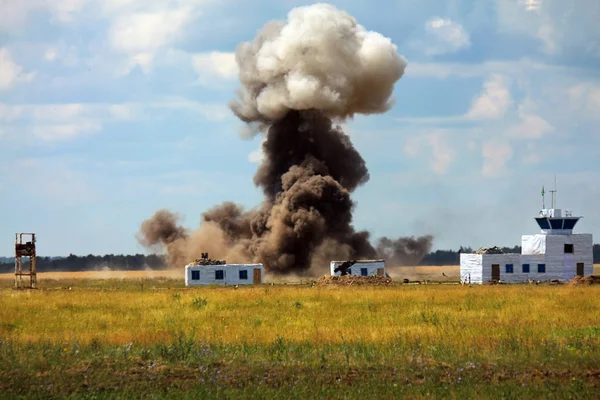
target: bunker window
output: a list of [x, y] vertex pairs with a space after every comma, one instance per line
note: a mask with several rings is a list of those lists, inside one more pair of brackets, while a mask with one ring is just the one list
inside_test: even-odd
[[194, 280], [199, 280], [200, 278], [200, 271], [193, 271], [195, 270], [191, 271], [191, 279]]
[[546, 271], [546, 265], [544, 264], [538, 264], [538, 273], [545, 273]]
[[240, 270], [239, 273], [239, 279], [242, 280], [247, 280], [248, 278], [248, 271], [246, 270]]
[[564, 247], [564, 253], [568, 254], [572, 254], [574, 252], [574, 248], [573, 244], [565, 244]]
[[529, 273], [530, 271], [530, 264], [523, 264], [522, 267], [522, 272], [525, 273]]
[[513, 268], [513, 264], [506, 264], [505, 267], [506, 273], [512, 273], [514, 272]]
[[215, 273], [215, 279], [218, 280], [223, 280], [224, 278], [224, 271], [222, 270], [216, 270]]
[[368, 271], [367, 268], [361, 268], [361, 276], [366, 276], [368, 275]]

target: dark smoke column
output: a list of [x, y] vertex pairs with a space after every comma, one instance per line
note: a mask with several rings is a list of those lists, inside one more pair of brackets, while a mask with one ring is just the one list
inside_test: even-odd
[[[264, 134], [263, 161], [253, 180], [263, 191], [266, 200], [257, 208], [248, 212], [229, 201], [204, 213], [200, 231], [209, 227], [217, 230], [222, 243], [215, 256], [263, 263], [269, 272], [283, 274], [291, 273], [302, 274], [317, 264], [326, 264], [332, 257], [375, 257], [384, 249], [401, 249], [397, 242], [387, 241], [378, 245], [378, 250], [370, 243], [368, 233], [355, 231], [352, 225], [353, 204], [349, 194], [370, 179], [365, 162], [348, 137], [335, 123], [358, 114], [384, 113], [394, 104], [391, 98], [395, 83], [402, 77], [407, 64], [391, 41], [378, 33], [367, 31], [353, 17], [326, 3], [292, 9], [286, 21], [273, 21], [266, 24], [253, 41], [237, 46], [236, 56], [241, 84], [237, 99], [229, 105], [239, 119], [246, 123], [253, 135]], [[187, 241], [186, 256], [191, 259], [205, 244], [191, 236]], [[150, 233], [164, 231], [155, 224], [145, 223], [155, 228]], [[179, 239], [178, 245], [167, 247], [182, 250]], [[164, 244], [169, 245], [169, 238], [165, 237]], [[180, 259], [171, 254], [169, 259]]]
[[265, 245], [259, 246], [257, 254], [270, 271], [281, 272], [304, 270], [310, 267], [314, 254], [324, 242], [329, 248], [326, 253], [343, 256], [375, 256], [375, 250], [370, 244], [366, 233], [357, 234], [351, 225], [353, 204], [349, 193], [369, 180], [369, 175], [364, 160], [351, 144], [349, 137], [332, 124], [331, 118], [344, 119], [358, 113], [383, 113], [391, 107], [390, 97], [395, 84], [403, 74], [407, 63], [390, 40], [377, 33], [367, 31], [350, 15], [325, 3], [291, 10], [286, 22], [270, 22], [251, 43], [243, 43], [237, 48], [236, 55], [242, 87], [237, 101], [232, 102], [231, 108], [240, 119], [267, 133], [263, 146], [264, 160], [255, 177], [255, 183], [262, 188], [269, 204], [268, 218], [262, 218], [258, 231], [264, 233]]

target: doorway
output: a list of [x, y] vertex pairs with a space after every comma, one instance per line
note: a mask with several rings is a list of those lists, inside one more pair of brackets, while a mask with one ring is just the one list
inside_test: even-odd
[[500, 265], [498, 264], [492, 264], [492, 274], [491, 279], [497, 281], [501, 280], [500, 279]]
[[253, 271], [253, 284], [260, 284], [261, 282], [261, 271], [259, 268], [255, 268]]
[[377, 271], [377, 276], [382, 276], [384, 275], [384, 271], [383, 268], [378, 268]]
[[584, 263], [577, 263], [576, 268], [576, 272], [577, 276], [579, 276], [583, 277], [584, 275]]

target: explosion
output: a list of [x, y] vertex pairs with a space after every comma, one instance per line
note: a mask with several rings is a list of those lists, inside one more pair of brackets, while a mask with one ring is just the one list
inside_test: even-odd
[[352, 225], [353, 202], [350, 193], [370, 179], [366, 163], [337, 123], [359, 114], [385, 113], [393, 104], [391, 97], [396, 82], [403, 76], [407, 63], [390, 39], [362, 27], [352, 16], [326, 3], [292, 9], [286, 21], [271, 21], [265, 25], [252, 42], [240, 44], [236, 50], [241, 88], [230, 107], [236, 116], [248, 126], [251, 135], [266, 135], [262, 146], [264, 158], [254, 177], [255, 184], [262, 189], [265, 198], [261, 206], [248, 210], [228, 201], [203, 213], [200, 228], [191, 233], [177, 225], [177, 216], [162, 209], [141, 225], [139, 240], [145, 246], [166, 248], [170, 265], [182, 266], [205, 251], [229, 262], [261, 262], [269, 273], [308, 275], [328, 266], [329, 260], [384, 257], [397, 265], [418, 262], [431, 248], [432, 237], [390, 239], [382, 237], [374, 247], [370, 242], [368, 231], [357, 232]]

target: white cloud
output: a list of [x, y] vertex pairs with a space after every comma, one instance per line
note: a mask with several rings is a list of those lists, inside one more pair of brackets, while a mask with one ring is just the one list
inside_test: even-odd
[[600, 26], [598, 22], [600, 15], [597, 0], [580, 0], [573, 2], [560, 0], [516, 1], [496, 0], [495, 8], [497, 13], [498, 27], [500, 33], [516, 34], [531, 37], [537, 39], [540, 45], [540, 51], [552, 55], [557, 55], [567, 52], [575, 52], [589, 56], [600, 58]]
[[24, 110], [23, 106], [8, 105], [0, 102], [0, 121], [9, 122], [13, 121], [21, 117]]
[[212, 51], [214, 52], [197, 54], [192, 56], [192, 62], [194, 70], [198, 74], [200, 82], [205, 84], [211, 82], [215, 79], [232, 79], [236, 78], [239, 71], [236, 61], [234, 53]]
[[189, 22], [191, 17], [189, 13], [190, 9], [179, 9], [161, 12], [152, 12], [138, 13], [118, 17], [110, 29], [109, 33], [111, 44], [115, 49], [132, 54], [138, 54], [152, 52], [176, 38], [180, 35], [185, 24]]
[[454, 62], [432, 63], [423, 63], [415, 62], [409, 63], [406, 69], [407, 76], [416, 77], [432, 77], [440, 79], [445, 79], [450, 77], [469, 78], [485, 76], [502, 71], [503, 75], [511, 76], [524, 74], [524, 72], [531, 73], [539, 73], [544, 72], [577, 74], [584, 70], [573, 67], [567, 67], [547, 64], [525, 58], [520, 60], [508, 61], [487, 61], [480, 63], [458, 63]]
[[546, 120], [537, 114], [537, 107], [531, 98], [525, 98], [518, 107], [519, 124], [509, 127], [506, 132], [507, 137], [518, 139], [541, 139], [545, 134], [554, 130], [554, 127]]
[[57, 52], [55, 49], [51, 48], [47, 49], [44, 55], [44, 58], [48, 61], [54, 61], [57, 57]]
[[132, 120], [141, 116], [142, 110], [142, 106], [135, 104], [115, 104], [113, 105], [109, 105], [108, 108], [109, 113], [114, 117], [119, 120]]
[[168, 98], [159, 102], [147, 103], [146, 106], [158, 108], [166, 108], [195, 111], [207, 119], [213, 121], [222, 121], [233, 116], [233, 114], [226, 104], [216, 103], [201, 103], [181, 98], [173, 97], [175, 98]]
[[34, 136], [41, 140], [50, 142], [70, 140], [89, 133], [94, 133], [101, 130], [101, 123], [90, 121], [82, 121], [82, 122], [67, 124], [40, 125], [34, 126], [33, 131]]
[[37, 105], [30, 107], [33, 117], [38, 120], [51, 121], [62, 121], [75, 118], [79, 116], [84, 112], [85, 108], [83, 104], [74, 103], [72, 104], [61, 104], [41, 105]]
[[501, 174], [506, 164], [513, 156], [513, 150], [509, 143], [499, 139], [491, 139], [483, 143], [482, 148], [482, 154], [484, 161], [482, 171], [483, 176], [488, 177], [493, 177]]
[[574, 112], [578, 112], [592, 119], [600, 119], [600, 84], [591, 82], [587, 82], [589, 83], [573, 85], [567, 89], [566, 97], [568, 100], [570, 108]]
[[61, 24], [72, 22], [75, 14], [83, 7], [87, 0], [63, 0], [57, 1], [35, 0], [3, 0], [1, 4], [0, 21], [0, 30], [12, 31], [22, 29], [30, 15], [38, 11], [49, 12], [52, 17], [50, 21]]
[[59, 42], [47, 47], [44, 52], [43, 59], [50, 63], [59, 62], [66, 66], [70, 67], [77, 66], [80, 60], [79, 61], [78, 48], [74, 45], [69, 45], [61, 40]]
[[540, 152], [533, 143], [529, 143], [527, 147], [527, 151], [525, 155], [523, 157], [522, 162], [525, 164], [533, 165], [534, 164], [538, 164], [541, 160], [541, 158], [539, 154]]
[[[101, 195], [90, 182], [90, 177], [81, 172], [81, 166], [77, 167], [61, 158], [24, 158], [9, 167], [7, 175], [12, 186], [25, 193], [42, 197], [47, 201], [55, 201], [63, 207], [77, 204], [94, 199], [99, 199]], [[28, 176], [27, 184], [23, 184], [23, 180], [17, 177]]]
[[248, 160], [252, 163], [258, 164], [262, 163], [262, 162], [264, 158], [264, 154], [261, 149], [259, 149], [252, 151], [248, 156]]
[[14, 62], [8, 50], [4, 48], [0, 48], [0, 90], [6, 90], [11, 88], [16, 82], [30, 82], [34, 77], [35, 73], [23, 73], [22, 67]]
[[481, 94], [474, 101], [471, 108], [467, 113], [467, 117], [471, 119], [497, 119], [503, 116], [513, 103], [509, 88], [509, 81], [504, 75], [494, 74], [484, 83]]
[[511, 127], [507, 130], [507, 136], [512, 138], [527, 139], [540, 139], [548, 132], [552, 131], [554, 128], [544, 119], [537, 115], [528, 115], [524, 114], [520, 115], [521, 121], [518, 125]]
[[248, 160], [249, 162], [257, 164], [261, 164], [264, 158], [263, 146], [266, 141], [266, 136], [263, 136], [261, 140], [260, 144], [257, 149], [251, 152], [248, 156]]
[[434, 17], [427, 21], [425, 25], [426, 38], [417, 45], [423, 48], [424, 52], [429, 55], [438, 55], [450, 53], [454, 53], [460, 50], [470, 47], [471, 44], [469, 35], [460, 24], [449, 19], [445, 19], [438, 17]]
[[411, 157], [415, 156], [419, 153], [421, 145], [419, 136], [410, 136], [405, 142], [404, 146], [404, 150], [405, 154]]
[[410, 137], [405, 141], [403, 150], [406, 155], [413, 158], [419, 155], [424, 146], [430, 147], [431, 155], [426, 158], [431, 160], [430, 167], [437, 174], [445, 174], [455, 159], [456, 155], [455, 149], [448, 143], [446, 131], [440, 129], [432, 132], [416, 134]]
[[169, 109], [188, 111], [201, 115], [208, 120], [221, 122], [233, 116], [225, 104], [201, 103], [181, 98], [167, 98], [160, 101], [141, 103], [106, 104], [100, 103], [78, 104], [31, 104], [11, 105], [0, 102], [0, 124], [9, 127], [13, 125], [20, 128], [11, 130], [21, 135], [30, 133], [38, 139], [46, 141], [60, 141], [73, 140], [85, 135], [93, 134], [101, 131], [104, 123], [110, 121], [130, 121], [140, 118], [150, 118], [162, 110]]
[[120, 68], [119, 73], [127, 74], [138, 65], [144, 73], [149, 73], [159, 50], [169, 50], [175, 42], [183, 37], [186, 27], [201, 15], [202, 7], [213, 0], [181, 0], [163, 1], [112, 0], [105, 5], [105, 10], [112, 22], [108, 34], [109, 42], [112, 48], [118, 52], [126, 54], [128, 59], [124, 66]]
[[438, 131], [431, 134], [427, 139], [432, 149], [432, 170], [438, 174], [445, 174], [455, 158], [456, 154], [454, 148], [445, 140], [444, 131]]

